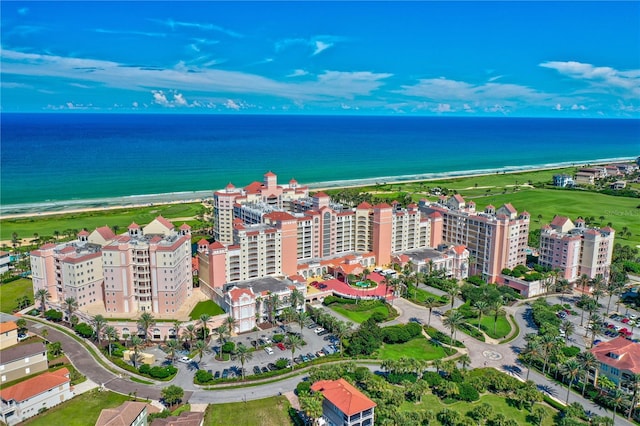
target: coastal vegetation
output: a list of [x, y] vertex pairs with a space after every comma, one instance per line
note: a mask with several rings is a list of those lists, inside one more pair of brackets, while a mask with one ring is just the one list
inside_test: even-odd
[[352, 321], [356, 323], [362, 323], [370, 318], [374, 318], [374, 321], [379, 322], [390, 320], [398, 316], [398, 313], [388, 304], [383, 301], [377, 300], [360, 300], [346, 299], [333, 296], [327, 296], [324, 301], [323, 304]]

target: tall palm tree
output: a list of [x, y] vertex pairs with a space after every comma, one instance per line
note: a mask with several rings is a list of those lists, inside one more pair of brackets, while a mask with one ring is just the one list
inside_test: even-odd
[[106, 325], [106, 321], [104, 317], [102, 315], [98, 314], [93, 319], [94, 331], [96, 338], [98, 342], [98, 346], [100, 346], [102, 334]]
[[527, 366], [527, 372], [526, 381], [529, 381], [529, 376], [531, 369], [534, 360], [538, 358], [542, 358], [543, 353], [542, 352], [541, 346], [537, 339], [529, 340], [520, 355], [522, 359]]
[[592, 352], [586, 351], [578, 354], [576, 358], [579, 363], [584, 374], [584, 379], [583, 383], [582, 396], [584, 396], [590, 373], [593, 369], [594, 373], [594, 387], [597, 386], [597, 382], [598, 368], [600, 363], [596, 356]]
[[582, 312], [581, 317], [581, 321], [580, 326], [583, 326], [584, 322], [584, 314], [588, 309], [588, 305], [590, 304], [592, 299], [587, 295], [586, 294], [582, 294], [579, 299], [578, 303], [581, 307]]
[[631, 419], [632, 415], [636, 408], [638, 400], [638, 394], [640, 390], [640, 374], [633, 374], [628, 381], [628, 384], [632, 391], [632, 397], [627, 419]]
[[253, 358], [253, 354], [247, 346], [240, 344], [236, 348], [235, 352], [232, 356], [233, 359], [237, 359], [241, 364], [242, 370], [242, 379], [244, 380], [245, 376], [245, 372], [244, 367], [245, 363]]
[[617, 409], [621, 407], [623, 402], [626, 398], [626, 396], [621, 390], [616, 388], [609, 394], [609, 399], [614, 409], [613, 411], [613, 415], [612, 417], [614, 425], [617, 412]]
[[298, 349], [302, 347], [302, 339], [299, 337], [295, 335], [289, 335], [287, 339], [287, 346], [290, 348], [292, 356], [292, 362], [291, 367], [293, 370], [294, 360], [294, 356], [296, 349]]
[[40, 308], [43, 316], [46, 309], [46, 301], [50, 298], [50, 294], [48, 290], [44, 288], [40, 289], [38, 289], [35, 294], [35, 298], [40, 301]]
[[424, 305], [428, 308], [429, 312], [428, 319], [428, 326], [430, 326], [431, 317], [433, 308], [438, 305], [435, 297], [433, 296], [429, 296], [425, 299]]
[[499, 316], [505, 314], [505, 312], [502, 308], [504, 301], [501, 296], [498, 299], [494, 301], [491, 305], [491, 310], [493, 311], [494, 319], [494, 335], [496, 334], [497, 324], [497, 320]]
[[568, 402], [572, 383], [577, 378], [580, 373], [582, 368], [580, 364], [577, 360], [572, 358], [564, 362], [560, 367], [561, 374], [565, 377], [569, 379], [569, 382], [567, 388], [566, 403], [568, 406]]
[[460, 293], [460, 289], [457, 284], [453, 284], [447, 291], [447, 292], [451, 299], [451, 309], [455, 308], [454, 307], [455, 297]]
[[304, 297], [301, 291], [297, 289], [293, 289], [291, 292], [290, 299], [290, 303], [292, 308], [297, 311], [298, 307], [299, 306], [303, 306], [304, 304]]
[[189, 343], [189, 347], [190, 349], [192, 345], [192, 341], [196, 338], [197, 334], [196, 326], [193, 324], [188, 324], [183, 330], [182, 334], [182, 338]]
[[211, 315], [204, 313], [200, 315], [199, 320], [202, 326], [202, 338], [206, 343], [207, 339], [207, 330], [208, 332], [207, 326], [207, 322], [211, 319]]
[[169, 339], [166, 344], [168, 353], [172, 364], [174, 363], [175, 357], [176, 352], [180, 349], [180, 344], [178, 340], [176, 339]]
[[73, 297], [67, 297], [64, 302], [64, 304], [68, 314], [68, 323], [71, 324], [73, 314], [78, 307], [78, 303], [76, 299]]
[[575, 331], [575, 326], [571, 321], [565, 320], [560, 324], [560, 331], [561, 329], [564, 333], [565, 337], [564, 336], [565, 341], [565, 345], [566, 345], [569, 338]]
[[457, 360], [462, 366], [463, 370], [466, 371], [467, 366], [469, 366], [471, 362], [471, 360], [468, 354], [464, 354], [464, 355], [458, 358]]
[[135, 335], [131, 337], [131, 351], [133, 352], [133, 356], [131, 358], [134, 368], [137, 368], [137, 363], [139, 359], [139, 354], [144, 342], [141, 338]]
[[205, 354], [209, 352], [209, 350], [207, 344], [202, 340], [198, 340], [191, 349], [194, 356], [198, 356], [199, 358], [199, 363], [201, 362], [204, 355]]
[[271, 324], [275, 324], [276, 315], [280, 302], [278, 295], [274, 293], [269, 293], [267, 299], [268, 317]]
[[542, 351], [544, 363], [542, 372], [544, 376], [546, 371], [546, 367], [551, 359], [552, 355], [554, 355], [558, 348], [558, 342], [553, 334], [546, 334], [542, 336], [540, 343]]
[[583, 294], [584, 293], [586, 292], [586, 285], [589, 284], [589, 277], [585, 274], [583, 274], [578, 278], [577, 283], [577, 284], [581, 286]]
[[457, 310], [450, 310], [443, 321], [443, 325], [444, 325], [451, 330], [450, 336], [451, 338], [451, 346], [456, 341], [454, 340], [457, 329], [464, 323], [465, 319], [463, 314]]
[[180, 330], [182, 325], [180, 320], [174, 320], [172, 324], [172, 325], [174, 332], [174, 336], [173, 338], [177, 340], [178, 339], [180, 335]]
[[337, 322], [336, 326], [333, 332], [339, 340], [340, 354], [341, 358], [343, 356], [342, 345], [343, 340], [346, 336], [351, 330], [351, 325], [349, 325], [353, 323], [346, 323], [342, 321], [338, 321], [340, 322]]
[[138, 327], [145, 332], [145, 342], [148, 343], [149, 341], [149, 329], [156, 325], [155, 319], [152, 314], [147, 312], [143, 312], [137, 322]]
[[117, 341], [118, 339], [118, 332], [116, 328], [112, 326], [106, 326], [104, 330], [104, 334], [108, 340], [108, 345], [109, 357], [111, 357], [111, 354], [112, 350], [111, 345], [112, 341]]
[[303, 335], [304, 327], [305, 324], [310, 317], [310, 316], [307, 312], [303, 311], [299, 312], [296, 319], [297, 321], [300, 326], [300, 332], [301, 336]]
[[489, 309], [489, 305], [486, 301], [482, 300], [477, 300], [473, 305], [474, 311], [476, 311], [478, 315], [478, 330], [480, 330], [482, 315], [486, 313]]
[[229, 316], [225, 318], [226, 331], [230, 339], [231, 336], [235, 331], [236, 320], [230, 315]]

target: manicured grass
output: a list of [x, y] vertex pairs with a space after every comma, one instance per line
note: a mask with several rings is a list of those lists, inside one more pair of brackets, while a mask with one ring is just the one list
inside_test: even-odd
[[[377, 302], [373, 307], [369, 307], [365, 309], [362, 309], [360, 304], [351, 304], [353, 305], [335, 303], [328, 306], [336, 312], [348, 318], [355, 323], [363, 323], [376, 312], [380, 312], [388, 317], [395, 313], [396, 311], [390, 312], [390, 307], [383, 302]], [[371, 302], [368, 300], [366, 306], [371, 306]]]
[[438, 296], [420, 288], [412, 288], [408, 293], [407, 299], [413, 302], [416, 302], [421, 304], [425, 302], [428, 297], [432, 297], [437, 301], [437, 306], [441, 306], [448, 303], [448, 297], [442, 297]]
[[[487, 403], [493, 407], [494, 416], [498, 413], [502, 413], [506, 418], [515, 420], [518, 425], [532, 424], [527, 419], [528, 411], [519, 409], [508, 404], [505, 398], [497, 395], [489, 394], [481, 396], [480, 400], [472, 403], [459, 401], [451, 404], [444, 404], [436, 395], [428, 394], [423, 397], [421, 403], [417, 404], [409, 402], [405, 402], [400, 406], [400, 410], [406, 411], [425, 410], [431, 410], [436, 414], [446, 408], [460, 413], [464, 417], [468, 411], [483, 403]], [[542, 426], [552, 426], [554, 423], [555, 410], [543, 404], [535, 404], [535, 406], [541, 406], [548, 412], [548, 416], [542, 421]], [[432, 425], [442, 425], [435, 419]]]
[[[494, 334], [494, 317], [491, 315], [487, 315], [482, 317], [480, 328], [490, 337], [496, 339], [500, 339], [508, 335], [511, 331], [511, 327], [508, 321], [504, 315], [499, 316], [495, 325], [496, 331]], [[470, 320], [469, 322], [473, 327], [477, 327], [478, 323], [476, 318], [475, 320]]]
[[202, 314], [207, 314], [213, 316], [223, 314], [225, 313], [221, 307], [211, 300], [206, 301], [198, 302], [190, 314], [190, 319], [193, 320], [199, 319]]
[[10, 313], [18, 307], [17, 299], [26, 295], [33, 302], [34, 297], [32, 281], [29, 279], [22, 278], [6, 284], [0, 284], [0, 312]]
[[399, 360], [402, 357], [406, 357], [414, 359], [427, 360], [432, 360], [446, 357], [447, 355], [443, 347], [434, 345], [423, 336], [419, 336], [405, 343], [397, 344], [383, 344], [376, 354], [379, 359]]
[[116, 407], [129, 399], [127, 396], [107, 391], [101, 392], [91, 391], [76, 397], [53, 408], [49, 409], [46, 413], [22, 423], [34, 426], [49, 426], [54, 425], [77, 426], [84, 426], [96, 423], [102, 409]]
[[[10, 240], [13, 232], [17, 233], [19, 238], [33, 238], [34, 232], [42, 236], [54, 236], [54, 231], [58, 231], [62, 239], [66, 230], [81, 230], [85, 228], [91, 231], [98, 227], [107, 225], [111, 227], [116, 226], [120, 228], [119, 233], [124, 231], [133, 221], [142, 226], [147, 224], [160, 214], [167, 219], [194, 217], [205, 209], [200, 203], [179, 203], [181, 204], [164, 205], [108, 210], [100, 210], [78, 213], [62, 213], [58, 215], [44, 216], [35, 215], [30, 217], [0, 220], [0, 240]], [[198, 221], [192, 220], [175, 222], [176, 227], [185, 222], [193, 226]]]
[[251, 426], [255, 425], [268, 426], [277, 426], [294, 425], [288, 414], [289, 402], [284, 396], [278, 396], [264, 399], [233, 403], [221, 404], [210, 404], [206, 410], [204, 422], [204, 426], [227, 426], [232, 423], [235, 426]]

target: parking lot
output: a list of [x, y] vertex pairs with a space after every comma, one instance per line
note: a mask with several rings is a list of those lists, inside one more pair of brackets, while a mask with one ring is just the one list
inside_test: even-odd
[[[292, 324], [285, 326], [274, 327], [270, 329], [256, 331], [233, 337], [228, 340], [238, 345], [243, 345], [255, 349], [251, 354], [251, 359], [246, 361], [244, 367], [246, 376], [265, 373], [276, 369], [276, 362], [283, 357], [289, 362], [284, 368], [291, 367], [292, 352], [286, 345], [286, 337], [283, 342], [277, 343], [273, 341], [275, 334], [286, 335], [290, 333], [300, 335], [306, 344], [295, 350], [294, 361], [297, 365], [306, 362], [321, 356], [326, 356], [326, 352], [337, 352], [339, 348], [338, 340], [326, 330], [322, 329], [316, 324], [310, 323], [301, 330], [298, 324]], [[210, 346], [211, 352], [203, 356], [201, 363], [197, 358], [193, 360], [186, 359], [182, 360], [178, 359], [177, 365], [182, 364], [184, 369], [194, 372], [200, 369], [210, 371], [214, 379], [238, 377], [242, 375], [241, 366], [239, 360], [221, 361], [216, 360], [215, 356], [220, 349], [220, 344], [216, 342]]]

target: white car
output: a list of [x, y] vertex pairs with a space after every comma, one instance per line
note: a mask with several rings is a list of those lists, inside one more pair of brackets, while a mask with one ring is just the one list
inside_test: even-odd
[[274, 353], [273, 349], [270, 347], [265, 347], [264, 349], [267, 354], [269, 355], [273, 355]]
[[314, 333], [318, 334], [326, 330], [322, 327], [319, 327], [315, 329], [314, 332]]
[[180, 358], [179, 357], [179, 361], [183, 363], [187, 363], [187, 364], [191, 362], [192, 361], [189, 357], [185, 356], [184, 356]]
[[270, 344], [272, 343], [269, 337], [263, 337], [263, 340], [267, 343], [265, 344]]

